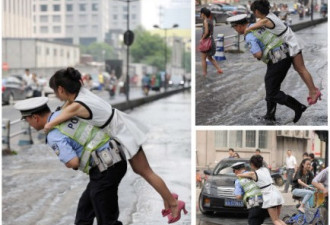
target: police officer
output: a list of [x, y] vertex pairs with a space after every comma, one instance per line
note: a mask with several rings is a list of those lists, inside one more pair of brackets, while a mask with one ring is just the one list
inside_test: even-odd
[[[295, 111], [295, 115], [293, 122], [296, 123], [301, 117], [302, 113], [306, 110], [306, 106], [302, 104], [294, 98], [280, 90], [283, 81], [292, 63], [292, 59], [289, 55], [288, 51], [288, 47], [280, 38], [264, 29], [259, 29], [248, 33], [245, 37], [245, 41], [254, 57], [264, 62], [267, 66], [267, 71], [265, 77], [266, 96], [267, 106], [267, 112], [264, 118], [268, 124], [273, 124], [276, 120], [275, 115], [277, 103], [285, 105]], [[229, 17], [227, 20], [236, 31], [240, 34], [244, 34], [245, 29], [249, 26], [246, 13], [237, 16]]]
[[[262, 202], [263, 204], [262, 194], [259, 188], [255, 183], [253, 180], [246, 178], [238, 178], [235, 182], [235, 188], [234, 193], [237, 199], [243, 199], [244, 205], [247, 207], [249, 215], [248, 216], [248, 224], [251, 225], [261, 225], [263, 222], [267, 211], [264, 209], [262, 209]], [[239, 174], [246, 172], [244, 162], [237, 162], [231, 166], [233, 169], [233, 171], [236, 175]]]
[[[89, 174], [90, 180], [79, 201], [75, 221], [75, 225], [93, 225], [93, 221], [96, 216], [98, 225], [112, 224], [117, 225], [123, 224], [118, 219], [119, 215], [118, 198], [117, 194], [118, 190], [118, 185], [125, 174], [127, 169], [127, 163], [123, 155], [119, 146], [112, 140], [110, 140], [109, 136], [98, 128], [94, 127], [79, 119], [75, 118], [61, 124], [47, 134], [47, 143], [53, 150], [66, 167], [71, 168], [75, 170], [79, 169], [88, 174]], [[15, 108], [21, 112], [22, 116], [29, 124], [37, 130], [42, 130], [47, 122], [59, 115], [60, 111], [52, 113], [47, 105], [48, 98], [44, 97], [38, 97], [20, 101], [15, 104]]]

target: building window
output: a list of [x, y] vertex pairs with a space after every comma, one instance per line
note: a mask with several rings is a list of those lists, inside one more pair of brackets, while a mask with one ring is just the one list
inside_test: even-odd
[[53, 52], [54, 56], [57, 56], [57, 49], [54, 49]]
[[267, 131], [259, 131], [259, 148], [267, 148]]
[[87, 20], [87, 16], [85, 15], [79, 15], [79, 21], [82, 22], [86, 22]]
[[70, 52], [68, 50], [67, 55], [68, 60], [70, 57]]
[[97, 3], [93, 3], [92, 6], [92, 11], [98, 11], [98, 4]]
[[64, 50], [62, 48], [60, 51], [60, 56], [64, 56]]
[[79, 31], [80, 33], [84, 33], [87, 32], [87, 26], [86, 25], [83, 25], [79, 26]]
[[56, 4], [57, 5], [53, 5], [53, 11], [60, 11], [60, 5]]
[[66, 11], [69, 12], [73, 11], [73, 5], [71, 4], [67, 4], [66, 7]]
[[73, 16], [71, 15], [66, 15], [66, 22], [68, 23], [72, 23], [73, 21]]
[[40, 29], [40, 33], [48, 33], [48, 26], [41, 26]]
[[226, 131], [215, 131], [215, 148], [227, 147], [228, 145], [227, 140], [228, 132]]
[[36, 22], [36, 16], [33, 16], [33, 20], [35, 24]]
[[[34, 3], [33, 8], [33, 12], [37, 11], [36, 10], [36, 5]], [[6, 0], [4, 0], [4, 5], [6, 2]], [[5, 10], [6, 12], [6, 9], [4, 9]], [[5, 6], [3, 7], [5, 8]]]
[[242, 136], [243, 132], [241, 131], [229, 131], [229, 147], [234, 147], [232, 148], [237, 147], [242, 148]]
[[246, 131], [246, 147], [256, 147], [256, 131]]
[[40, 21], [41, 23], [45, 23], [48, 22], [48, 16], [44, 15], [40, 16]]
[[92, 21], [95, 22], [98, 20], [98, 15], [94, 14], [92, 16]]
[[36, 26], [34, 26], [33, 31], [34, 29], [34, 33], [35, 35], [37, 31], [36, 30]]
[[118, 15], [113, 15], [113, 19], [116, 20], [118, 19]]
[[128, 7], [126, 6], [124, 6], [123, 9], [124, 12], [127, 12], [128, 11]]
[[86, 11], [86, 4], [79, 4], [79, 10], [82, 11]]
[[[73, 26], [66, 26], [66, 34], [73, 34]], [[63, 56], [62, 53], [61, 56]]]
[[49, 48], [46, 48], [46, 53], [45, 51], [46, 55], [49, 55]]
[[45, 12], [48, 10], [48, 6], [46, 5], [40, 5], [40, 11]]
[[97, 33], [98, 31], [98, 26], [97, 25], [93, 25], [92, 27], [92, 31], [93, 33]]
[[125, 14], [123, 16], [123, 20], [127, 20], [127, 16], [129, 15]]
[[61, 27], [59, 26], [54, 26], [53, 29], [53, 33], [61, 33]]
[[136, 14], [132, 14], [131, 17], [132, 20], [135, 20], [136, 18]]
[[61, 22], [61, 16], [59, 15], [53, 15], [53, 22]]

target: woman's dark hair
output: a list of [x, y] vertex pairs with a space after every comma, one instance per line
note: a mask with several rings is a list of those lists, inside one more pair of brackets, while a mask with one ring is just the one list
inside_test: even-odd
[[250, 159], [249, 163], [254, 165], [257, 169], [261, 168], [263, 165], [263, 157], [260, 155], [253, 155]]
[[312, 153], [310, 153], [309, 156], [313, 161], [315, 159], [315, 155]]
[[201, 9], [200, 13], [203, 14], [208, 18], [210, 17], [211, 13], [211, 11], [205, 7], [201, 8]]
[[66, 68], [68, 69], [63, 69], [59, 70], [50, 78], [49, 82], [49, 85], [55, 92], [59, 86], [61, 86], [68, 92], [72, 94], [74, 94], [78, 93], [82, 85], [82, 77], [79, 71], [71, 67]]
[[256, 9], [257, 10], [261, 13], [265, 15], [267, 15], [269, 13], [271, 6], [270, 8], [270, 4], [268, 0], [257, 0], [253, 2], [250, 7], [252, 12], [255, 13]]
[[306, 158], [305, 159], [304, 158], [299, 166], [298, 170], [300, 174], [304, 174], [303, 173], [304, 164], [307, 162], [305, 161], [312, 161], [310, 159]]

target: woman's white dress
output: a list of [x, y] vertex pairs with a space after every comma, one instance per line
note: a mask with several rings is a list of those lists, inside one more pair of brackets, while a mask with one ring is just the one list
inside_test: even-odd
[[297, 38], [295, 34], [290, 27], [284, 24], [283, 21], [278, 18], [275, 14], [271, 13], [270, 13], [265, 17], [272, 21], [275, 26], [274, 28], [266, 28], [267, 30], [276, 35], [280, 37], [284, 42], [288, 44], [289, 48], [289, 53], [291, 57], [293, 57], [303, 50], [303, 45]]
[[147, 139], [146, 134], [148, 130], [146, 126], [137, 120], [133, 117], [127, 114], [116, 109], [113, 109], [111, 105], [107, 102], [87, 89], [82, 87], [74, 101], [81, 104], [90, 112], [91, 116], [90, 118], [86, 119], [89, 123], [93, 125], [101, 128], [113, 138], [119, 142], [124, 148], [125, 154], [127, 159], [132, 158], [138, 151], [140, 147]]
[[284, 202], [283, 198], [279, 190], [273, 185], [273, 181], [270, 174], [268, 169], [266, 167], [262, 167], [255, 171], [257, 178], [256, 183], [259, 188], [260, 188], [263, 195], [263, 203], [262, 208], [266, 209], [275, 206], [282, 205]]

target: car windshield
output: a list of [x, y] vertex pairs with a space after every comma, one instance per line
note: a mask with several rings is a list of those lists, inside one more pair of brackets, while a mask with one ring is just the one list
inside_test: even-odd
[[[233, 175], [233, 169], [231, 167], [233, 164], [238, 162], [240, 161], [236, 161], [232, 160], [234, 161], [221, 161], [216, 167], [213, 172], [213, 175], [221, 175], [219, 174]], [[248, 162], [249, 161], [244, 160], [245, 166], [246, 170], [251, 170], [250, 166]]]

